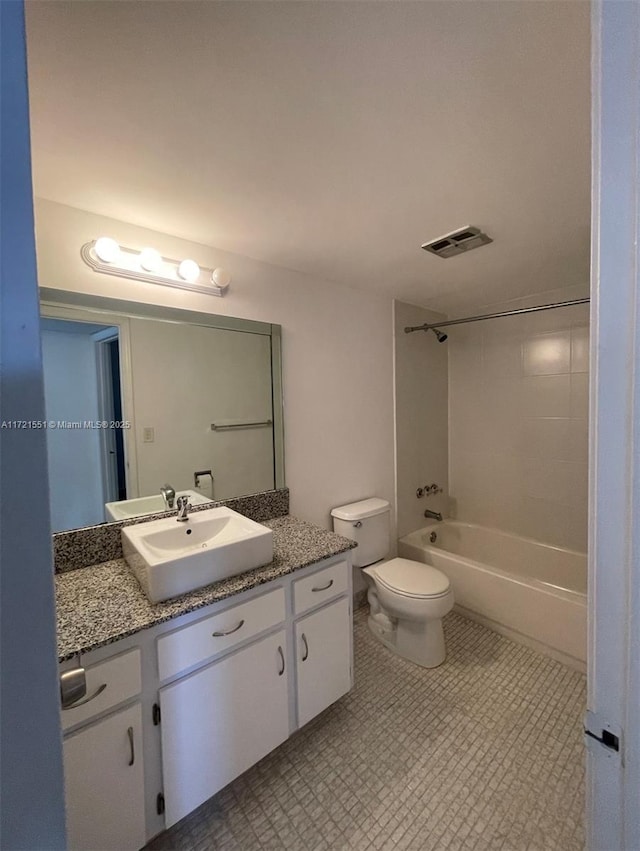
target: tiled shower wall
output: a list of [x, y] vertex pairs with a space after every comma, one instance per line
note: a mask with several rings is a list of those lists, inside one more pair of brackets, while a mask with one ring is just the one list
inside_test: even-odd
[[449, 417], [449, 479], [450, 513], [455, 518], [503, 529], [554, 545], [585, 551], [587, 532], [588, 390], [588, 304], [540, 313], [457, 326], [449, 330]]
[[[406, 334], [403, 328], [442, 320], [445, 316], [397, 300], [394, 305], [395, 339], [395, 384], [397, 523], [398, 538], [425, 525], [424, 508], [447, 513], [448, 468], [447, 459], [448, 401], [448, 344], [438, 342], [434, 334], [419, 332]], [[443, 493], [416, 499], [416, 489], [435, 482], [443, 488]]]

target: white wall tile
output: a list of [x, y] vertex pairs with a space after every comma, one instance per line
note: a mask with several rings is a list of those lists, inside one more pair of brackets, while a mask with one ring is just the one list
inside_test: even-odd
[[564, 330], [568, 330], [572, 327], [573, 321], [572, 316], [576, 308], [561, 308], [558, 309], [523, 315], [516, 318], [523, 338], [549, 332]]
[[570, 402], [570, 414], [572, 418], [584, 418], [588, 417], [589, 381], [588, 373], [573, 373], [571, 377]]
[[523, 341], [522, 350], [523, 354], [522, 358], [523, 374], [528, 375], [553, 375], [569, 373], [571, 364], [571, 333], [567, 331], [549, 333], [532, 337]]
[[493, 336], [485, 338], [483, 349], [483, 358], [485, 362], [481, 365], [488, 376], [500, 378], [520, 376], [522, 372], [522, 345], [520, 337], [500, 337]]
[[588, 372], [589, 366], [589, 330], [588, 326], [578, 326], [571, 329], [571, 372], [575, 373]]
[[495, 455], [504, 454], [512, 456], [519, 454], [521, 417], [518, 405], [514, 404], [505, 408], [493, 407], [485, 413], [483, 423], [484, 430], [481, 434], [485, 451]]
[[576, 459], [572, 447], [572, 441], [571, 420], [564, 418], [524, 418], [519, 433], [520, 441], [517, 449], [522, 455], [537, 458], [547, 458], [567, 461]]
[[449, 430], [450, 504], [458, 519], [494, 526], [556, 545], [584, 551], [586, 547], [587, 511], [588, 401], [588, 312], [576, 307], [488, 322], [482, 334], [472, 325], [465, 329], [464, 342], [458, 344], [457, 329], [451, 327], [448, 342], [450, 363], [449, 382], [450, 415]]
[[588, 421], [585, 417], [578, 419], [572, 419], [569, 421], [570, 437], [570, 455], [569, 460], [579, 462], [586, 466], [588, 463]]
[[568, 505], [578, 505], [583, 502], [587, 487], [586, 474], [586, 465], [547, 458], [526, 459], [526, 474], [524, 482], [524, 495]]
[[529, 376], [522, 378], [522, 392], [521, 397], [518, 401], [522, 404], [522, 412], [524, 417], [569, 417], [571, 408], [570, 391], [570, 376], [568, 375]]

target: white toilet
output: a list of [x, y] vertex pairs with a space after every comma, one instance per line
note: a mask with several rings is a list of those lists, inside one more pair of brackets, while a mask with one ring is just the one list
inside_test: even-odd
[[454, 603], [453, 593], [448, 579], [443, 573], [428, 565], [402, 558], [383, 561], [389, 549], [389, 521], [390, 505], [385, 499], [371, 498], [332, 509], [334, 532], [358, 542], [358, 547], [353, 552], [353, 566], [361, 567], [368, 578], [368, 600], [370, 607], [368, 622], [371, 632], [391, 650], [401, 656], [424, 667], [433, 668], [443, 663], [446, 655], [442, 618], [451, 611]]

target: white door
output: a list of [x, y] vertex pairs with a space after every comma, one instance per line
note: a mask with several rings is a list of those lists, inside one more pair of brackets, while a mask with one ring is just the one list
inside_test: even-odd
[[288, 737], [289, 729], [288, 702], [288, 671], [285, 664], [286, 654], [285, 631], [281, 630], [212, 665], [160, 690], [163, 777], [167, 827], [174, 824], [267, 754]]
[[146, 842], [141, 708], [138, 704], [128, 709], [122, 710], [67, 737], [63, 744], [68, 840], [68, 851], [138, 851]]
[[630, 851], [640, 848], [640, 520], [640, 306], [640, 253], [639, 249], [640, 169], [640, 3], [596, 2], [593, 13], [593, 229], [591, 394], [588, 701], [587, 727], [587, 845], [590, 851]]
[[349, 599], [344, 598], [324, 608], [297, 621], [295, 629], [296, 640], [298, 727], [302, 726], [350, 690], [352, 684], [351, 667], [351, 620]]

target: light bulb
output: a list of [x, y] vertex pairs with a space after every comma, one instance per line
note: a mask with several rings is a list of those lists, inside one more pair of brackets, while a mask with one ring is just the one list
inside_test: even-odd
[[230, 284], [231, 280], [231, 276], [229, 272], [225, 269], [221, 268], [216, 268], [212, 273], [211, 278], [212, 282], [219, 288], [224, 289]]
[[140, 266], [148, 272], [158, 273], [162, 264], [162, 258], [158, 251], [152, 248], [144, 248], [141, 252], [139, 258]]
[[178, 275], [184, 280], [188, 282], [195, 282], [198, 278], [200, 274], [200, 267], [196, 262], [190, 259], [185, 259], [179, 264], [178, 271]]
[[101, 237], [96, 240], [94, 247], [94, 251], [100, 260], [107, 263], [114, 263], [120, 258], [120, 246], [114, 239], [107, 237]]

